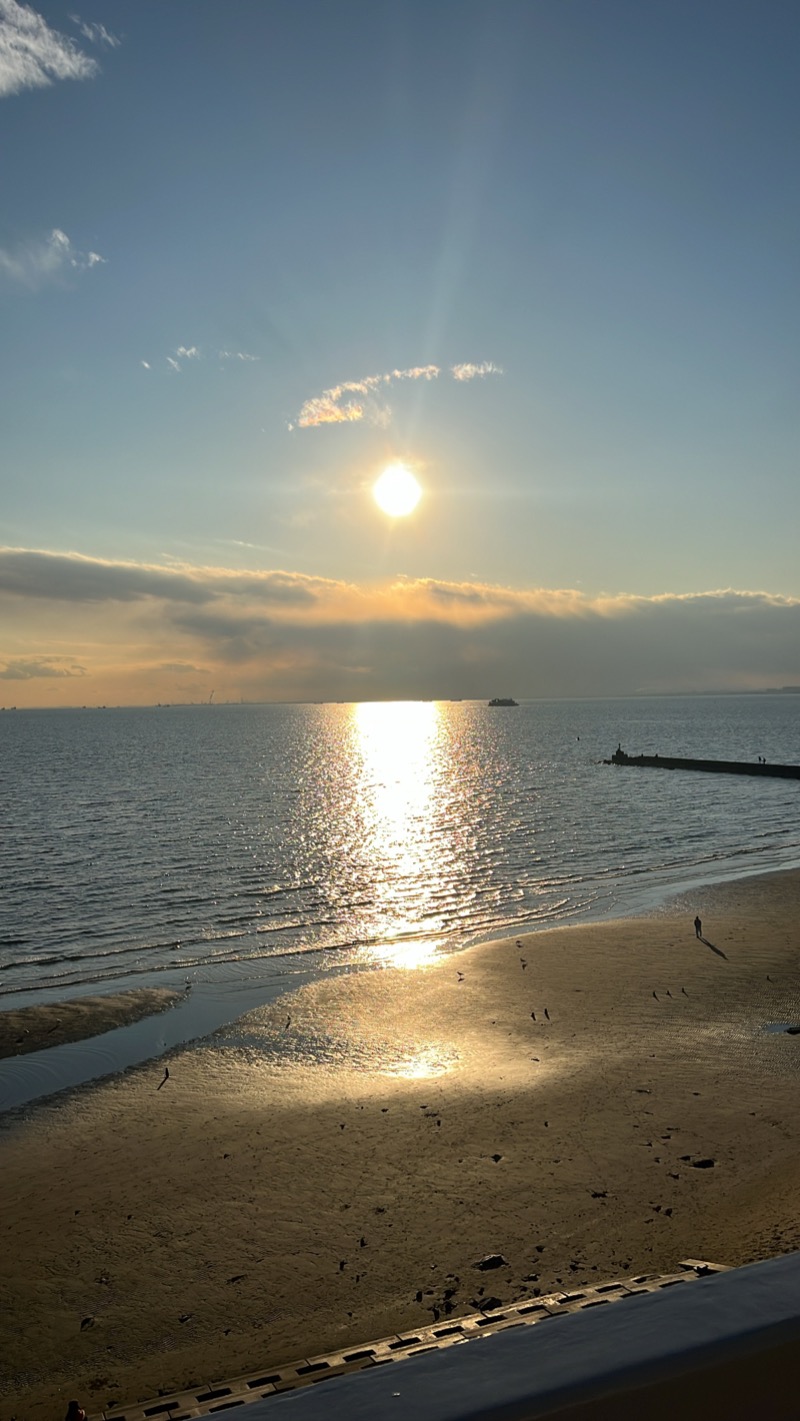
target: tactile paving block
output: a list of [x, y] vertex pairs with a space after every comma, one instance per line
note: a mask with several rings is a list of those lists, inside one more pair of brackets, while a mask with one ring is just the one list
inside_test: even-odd
[[104, 1421], [185, 1421], [237, 1408], [249, 1402], [317, 1382], [486, 1336], [517, 1326], [530, 1325], [592, 1307], [605, 1305], [728, 1270], [725, 1266], [692, 1259], [681, 1262], [675, 1272], [667, 1275], [643, 1274], [593, 1286], [520, 1300], [516, 1303], [427, 1326], [321, 1356], [314, 1356], [231, 1379], [200, 1384], [196, 1389], [124, 1407], [115, 1407], [103, 1413]]

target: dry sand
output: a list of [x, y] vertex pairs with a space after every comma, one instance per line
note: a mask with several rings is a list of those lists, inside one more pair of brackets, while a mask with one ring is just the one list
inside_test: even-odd
[[[800, 1038], [762, 1029], [800, 1014], [800, 872], [792, 872], [701, 891], [683, 913], [536, 933], [475, 949], [415, 972], [392, 969], [325, 980], [254, 1014], [212, 1046], [172, 1053], [165, 1087], [163, 1059], [26, 1113], [1, 1136], [5, 1275], [0, 1296], [1, 1420], [40, 1421], [63, 1413], [72, 1394], [95, 1416], [106, 1407], [347, 1346], [479, 1307], [638, 1271], [669, 1270], [685, 1256], [735, 1265], [800, 1247], [796, 1199]], [[501, 1253], [508, 1263], [488, 1274], [474, 1266], [487, 1253]], [[690, 922], [698, 906], [714, 950], [696, 939]], [[282, 1064], [275, 1043], [297, 1056]]]
[[173, 1006], [184, 995], [167, 988], [146, 988], [106, 995], [99, 995], [73, 999], [62, 1002], [8, 1010], [0, 1013], [0, 1058], [15, 1056], [66, 1043], [84, 1040], [121, 1026], [125, 1026]]

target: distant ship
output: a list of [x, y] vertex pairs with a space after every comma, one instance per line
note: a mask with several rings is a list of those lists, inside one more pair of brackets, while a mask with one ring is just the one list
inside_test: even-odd
[[491, 707], [515, 707], [519, 704], [512, 698], [508, 697], [509, 698], [493, 698], [487, 703]]

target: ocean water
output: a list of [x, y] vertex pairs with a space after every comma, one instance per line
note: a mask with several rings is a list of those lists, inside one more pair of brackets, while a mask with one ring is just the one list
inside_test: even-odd
[[[105, 1035], [0, 1061], [0, 1113], [148, 1060], [224, 1028], [227, 1044], [238, 1043], [236, 1022], [244, 1013], [330, 971], [419, 965], [442, 953], [525, 929], [657, 909], [667, 898], [704, 883], [800, 864], [800, 781], [624, 769], [602, 764], [620, 741], [628, 752], [798, 762], [800, 696], [773, 696], [534, 702], [503, 710], [474, 702], [280, 706], [216, 706], [0, 713], [0, 1009], [147, 985], [183, 988], [176, 1008]], [[315, 1058], [319, 1043], [292, 1041], [285, 1049]]]
[[800, 864], [800, 782], [615, 768], [601, 763], [620, 743], [630, 752], [795, 762], [800, 758], [800, 696], [776, 695], [530, 702], [508, 710], [474, 702], [176, 707], [108, 710], [4, 712], [0, 721], [0, 1007], [93, 988], [182, 981], [265, 980], [272, 973], [322, 971], [342, 965], [417, 964], [439, 953], [523, 929], [634, 912], [699, 883]]

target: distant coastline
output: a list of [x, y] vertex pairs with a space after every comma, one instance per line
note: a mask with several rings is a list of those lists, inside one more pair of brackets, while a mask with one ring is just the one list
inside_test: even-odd
[[[160, 702], [139, 702], [127, 704], [80, 704], [57, 706], [31, 706], [1, 705], [0, 712], [41, 711], [126, 710], [203, 708], [310, 705], [389, 704], [407, 701], [410, 705], [423, 702], [476, 704], [486, 705], [485, 697], [477, 694], [472, 696], [447, 695], [344, 699], [254, 700], [238, 697], [227, 699]], [[730, 697], [765, 697], [777, 695], [800, 695], [800, 683], [781, 686], [756, 688], [711, 688], [695, 690], [623, 691], [613, 694], [563, 694], [523, 696], [521, 703], [586, 702], [613, 702], [619, 700], [649, 700]]]

